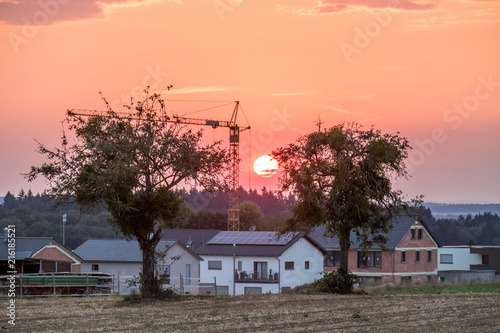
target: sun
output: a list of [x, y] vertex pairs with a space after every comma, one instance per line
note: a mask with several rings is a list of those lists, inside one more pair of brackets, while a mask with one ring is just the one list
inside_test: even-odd
[[264, 177], [270, 177], [275, 174], [276, 174], [278, 167], [278, 163], [275, 159], [268, 155], [263, 155], [256, 159], [254, 163], [254, 169], [256, 173], [257, 174]]

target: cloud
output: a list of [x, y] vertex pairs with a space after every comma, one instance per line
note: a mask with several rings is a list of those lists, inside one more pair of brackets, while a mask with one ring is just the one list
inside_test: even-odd
[[317, 15], [358, 10], [361, 8], [382, 9], [392, 9], [412, 11], [419, 11], [432, 10], [437, 8], [438, 4], [436, 0], [421, 1], [419, 0], [319, 0], [315, 6], [311, 8], [293, 8], [285, 6], [278, 6], [278, 9], [285, 10], [304, 15]]
[[348, 114], [353, 113], [349, 111], [338, 107], [323, 105], [313, 105], [313, 106], [321, 108], [323, 108], [346, 114]]
[[185, 87], [183, 88], [174, 88], [170, 90], [168, 94], [184, 94], [199, 93], [210, 92], [223, 91], [234, 90], [234, 88], [226, 87]]
[[96, 0], [5, 0], [0, 0], [0, 22], [12, 25], [31, 25], [40, 26], [52, 24], [59, 22], [84, 20], [104, 17], [106, 11], [115, 7], [131, 6], [135, 7], [165, 1], [163, 0], [108, 0], [107, 2]]
[[310, 91], [308, 92], [292, 92], [274, 93], [264, 94], [261, 96], [298, 96], [311, 95], [319, 93], [318, 91]]

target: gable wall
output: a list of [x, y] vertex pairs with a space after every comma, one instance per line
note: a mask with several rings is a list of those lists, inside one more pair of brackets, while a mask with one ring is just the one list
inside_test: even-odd
[[60, 260], [65, 261], [69, 261], [73, 262], [73, 259], [65, 254], [61, 250], [54, 246], [48, 246], [43, 249], [36, 254], [33, 258], [42, 259]]

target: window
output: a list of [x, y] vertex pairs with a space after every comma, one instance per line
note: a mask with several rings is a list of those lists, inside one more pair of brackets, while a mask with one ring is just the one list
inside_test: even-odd
[[268, 269], [268, 263], [266, 262], [254, 262], [254, 279], [267, 279], [269, 274]]
[[418, 231], [417, 235], [419, 236], [417, 236], [420, 241], [422, 239], [423, 229], [419, 228]]
[[440, 263], [443, 264], [453, 264], [453, 254], [440, 254]]
[[238, 261], [238, 271], [242, 271], [242, 261]]
[[327, 267], [340, 267], [340, 251], [332, 251], [325, 255], [324, 260], [324, 266]]
[[411, 239], [415, 239], [415, 229], [411, 229]]
[[222, 270], [222, 261], [210, 261], [209, 259], [208, 264], [208, 270]]
[[304, 266], [305, 270], [309, 270], [309, 261], [305, 261], [305, 262]]
[[99, 265], [97, 264], [92, 264], [92, 271], [99, 271]]
[[285, 270], [294, 270], [294, 262], [292, 261], [290, 262], [285, 262]]
[[427, 252], [427, 262], [432, 262], [432, 252], [433, 251], [429, 250]]
[[190, 264], [186, 264], [185, 267], [185, 271], [184, 284], [186, 285], [190, 285], [191, 271], [191, 266]]
[[362, 253], [364, 252], [358, 252], [358, 268], [381, 268], [382, 266], [382, 252], [380, 251], [369, 251], [369, 252]]
[[420, 251], [418, 250], [416, 251], [415, 252], [415, 262], [420, 262]]
[[482, 264], [484, 265], [488, 265], [489, 263], [489, 255], [487, 254], [483, 254], [482, 257]]
[[406, 251], [402, 251], [401, 254], [401, 263], [406, 263]]

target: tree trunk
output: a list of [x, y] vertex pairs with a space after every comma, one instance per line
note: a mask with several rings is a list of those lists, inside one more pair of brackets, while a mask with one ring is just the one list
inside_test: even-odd
[[348, 257], [350, 246], [350, 241], [349, 237], [350, 233], [349, 231], [347, 234], [347, 239], [344, 237], [339, 237], [340, 249], [341, 249], [340, 254], [340, 268], [345, 270], [346, 272], [349, 270]]
[[161, 290], [160, 282], [155, 275], [155, 266], [156, 266], [154, 253], [157, 244], [161, 236], [161, 229], [156, 231], [154, 235], [151, 239], [147, 236], [141, 235], [136, 237], [139, 243], [142, 253], [143, 263], [141, 285], [141, 293], [142, 297], [147, 298], [153, 298], [158, 296]]

